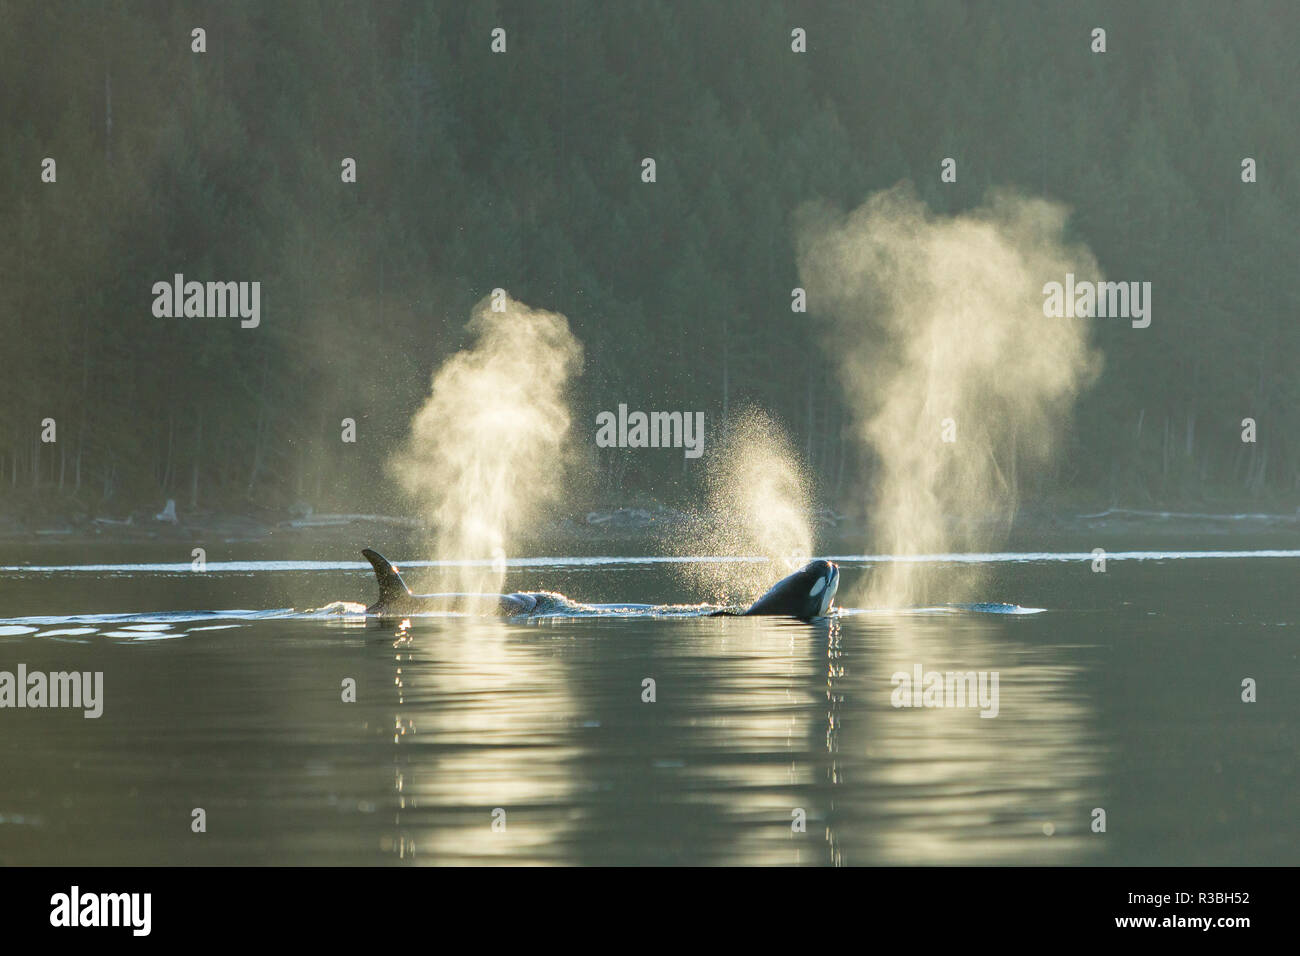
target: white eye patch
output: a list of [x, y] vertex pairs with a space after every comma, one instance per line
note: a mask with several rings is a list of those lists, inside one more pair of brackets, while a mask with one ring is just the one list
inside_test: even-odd
[[810, 591], [809, 597], [814, 597], [822, 591], [826, 585], [826, 579], [824, 578], [819, 578], [817, 582]]

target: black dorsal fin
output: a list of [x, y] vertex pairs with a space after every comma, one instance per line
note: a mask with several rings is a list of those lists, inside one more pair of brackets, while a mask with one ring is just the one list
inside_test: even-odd
[[397, 570], [387, 559], [372, 549], [363, 549], [362, 552], [374, 569], [380, 590], [380, 596], [377, 605], [388, 605], [410, 597], [411, 591], [405, 584]]

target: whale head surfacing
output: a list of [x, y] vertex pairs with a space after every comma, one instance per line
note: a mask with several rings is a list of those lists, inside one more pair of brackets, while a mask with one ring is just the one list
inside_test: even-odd
[[743, 613], [747, 616], [790, 616], [806, 621], [829, 614], [838, 587], [839, 573], [837, 565], [830, 561], [818, 559], [810, 562], [802, 568], [779, 581]]

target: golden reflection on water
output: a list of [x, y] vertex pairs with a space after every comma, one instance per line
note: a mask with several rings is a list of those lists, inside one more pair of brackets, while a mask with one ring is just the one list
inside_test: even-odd
[[[384, 846], [401, 860], [422, 863], [558, 863], [616, 861], [804, 865], [1087, 862], [1099, 838], [1089, 831], [1091, 807], [1106, 805], [1096, 789], [1104, 758], [1080, 668], [1061, 662], [1062, 651], [1016, 636], [1042, 633], [978, 615], [879, 614], [808, 625], [757, 619], [657, 621], [619, 627], [456, 618], [398, 628], [393, 637], [395, 833]], [[925, 671], [996, 671], [999, 675], [999, 715], [982, 719], [978, 708], [894, 708], [890, 676], [920, 664]], [[643, 673], [657, 680], [657, 702], [639, 702]], [[806, 832], [791, 826], [799, 811], [806, 816]]]
[[406, 621], [394, 636], [397, 706], [394, 730], [394, 785], [397, 792], [396, 837], [391, 848], [399, 857], [419, 863], [526, 862], [561, 844], [576, 784], [567, 768], [569, 750], [563, 745], [566, 726], [574, 707], [566, 692], [568, 681], [560, 663], [519, 637], [528, 630], [495, 618], [449, 617], [436, 630], [436, 655], [420, 647], [421, 636]]
[[[1098, 788], [1104, 755], [1090, 701], [1081, 683], [1082, 669], [1056, 660], [1059, 650], [1014, 639], [1017, 623], [970, 616], [887, 615], [868, 622], [867, 649], [847, 675], [836, 663], [832, 649], [828, 743], [834, 759], [835, 819], [875, 821], [875, 825], [827, 829], [836, 863], [927, 864], [1053, 863], [1084, 862], [1103, 840], [1090, 830], [1092, 808], [1105, 805]], [[925, 671], [998, 673], [998, 716], [981, 718], [979, 707], [894, 707], [892, 674], [913, 671], [918, 663]], [[872, 719], [837, 722], [835, 710], [852, 697], [867, 697]], [[841, 772], [838, 757], [847, 756], [848, 768]]]

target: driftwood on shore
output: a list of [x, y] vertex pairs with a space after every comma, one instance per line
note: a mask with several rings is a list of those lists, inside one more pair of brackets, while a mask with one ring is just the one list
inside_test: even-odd
[[338, 527], [356, 523], [369, 523], [417, 529], [424, 526], [422, 522], [414, 518], [373, 514], [316, 514], [283, 522], [280, 525], [295, 528], [311, 528]]
[[1091, 519], [1111, 517], [1170, 520], [1215, 521], [1249, 521], [1275, 523], [1295, 523], [1300, 521], [1300, 509], [1295, 513], [1238, 513], [1226, 514], [1146, 510], [1122, 508], [1110, 508], [1098, 513], [1076, 515], [1081, 519]]

